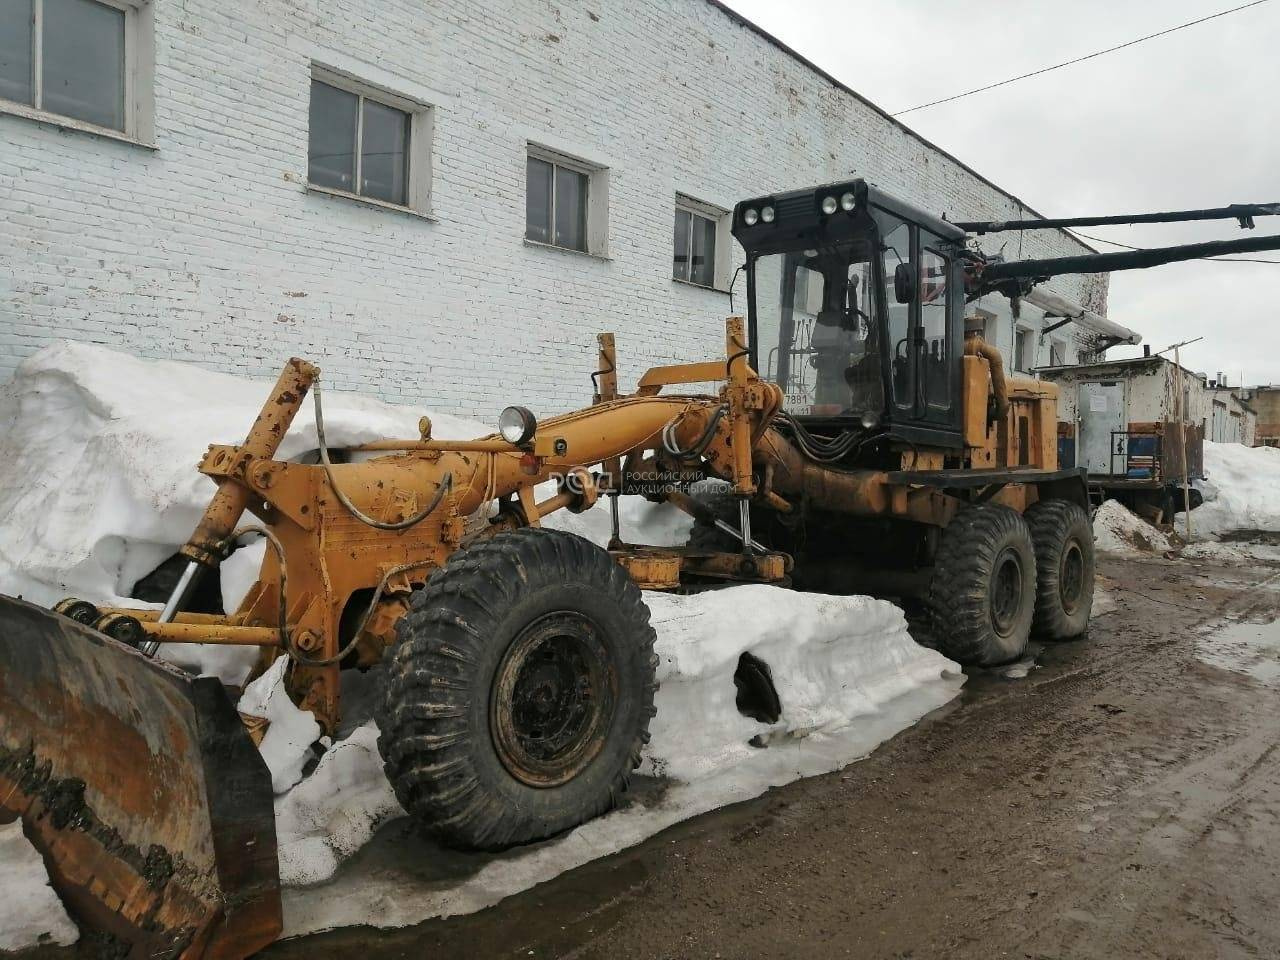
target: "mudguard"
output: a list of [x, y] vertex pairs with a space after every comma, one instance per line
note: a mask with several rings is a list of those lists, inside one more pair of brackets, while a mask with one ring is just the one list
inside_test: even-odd
[[0, 594], [0, 822], [22, 817], [25, 833], [43, 856], [53, 885], [88, 939], [101, 939], [105, 953], [136, 958], [244, 958], [277, 938], [282, 926], [271, 776], [217, 678], [198, 678], [48, 610]]

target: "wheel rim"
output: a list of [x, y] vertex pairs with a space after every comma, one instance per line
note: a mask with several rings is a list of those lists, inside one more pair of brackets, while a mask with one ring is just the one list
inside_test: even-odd
[[1059, 580], [1060, 601], [1064, 610], [1069, 614], [1074, 613], [1082, 597], [1084, 589], [1084, 559], [1083, 552], [1078, 542], [1070, 540], [1064, 550], [1061, 561]]
[[543, 616], [526, 627], [509, 646], [498, 666], [490, 704], [490, 722], [494, 744], [501, 762], [515, 778], [532, 787], [552, 787], [566, 783], [582, 772], [602, 749], [614, 712], [616, 675], [596, 625], [580, 613], [560, 612]]
[[993, 627], [1000, 636], [1007, 637], [1012, 633], [1016, 625], [1022, 604], [1022, 591], [1023, 577], [1021, 564], [1017, 555], [1012, 549], [1005, 549], [998, 557], [993, 570], [989, 600]]

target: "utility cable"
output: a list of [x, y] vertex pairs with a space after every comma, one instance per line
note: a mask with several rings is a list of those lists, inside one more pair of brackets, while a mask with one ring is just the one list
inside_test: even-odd
[[1252, 0], [1254, 1], [1181, 24], [1064, 62], [1053, 65], [954, 95], [895, 112], [889, 115], [896, 117], [922, 109], [954, 101], [1079, 63], [1196, 25], [1224, 16], [1266, 3], [1269, 0]]
[[[1064, 228], [1065, 232], [1077, 237], [1134, 251], [1143, 251], [1151, 248], [1134, 246], [1086, 234], [1073, 229]], [[1270, 264], [1280, 265], [1280, 260], [1272, 260], [1268, 259], [1223, 256], [1219, 257], [1201, 257], [1196, 259], [1204, 261], [1235, 262]]]

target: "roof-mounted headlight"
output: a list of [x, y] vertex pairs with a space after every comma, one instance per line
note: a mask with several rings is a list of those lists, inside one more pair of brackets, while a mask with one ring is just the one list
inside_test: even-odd
[[760, 212], [760, 217], [763, 223], [772, 223], [775, 218], [775, 210], [773, 206], [764, 206]]
[[747, 226], [754, 226], [759, 220], [759, 212], [754, 208], [747, 208], [743, 213], [743, 223]]
[[524, 407], [516, 406], [509, 406], [500, 413], [498, 424], [499, 432], [503, 439], [514, 445], [521, 445], [527, 443], [533, 436], [537, 428], [537, 421], [533, 413]]
[[837, 211], [838, 207], [838, 203], [837, 198], [833, 195], [828, 195], [821, 200], [821, 209], [824, 214], [831, 215]]
[[845, 192], [840, 199], [840, 206], [844, 211], [849, 212], [853, 211], [856, 205], [856, 198], [853, 192]]

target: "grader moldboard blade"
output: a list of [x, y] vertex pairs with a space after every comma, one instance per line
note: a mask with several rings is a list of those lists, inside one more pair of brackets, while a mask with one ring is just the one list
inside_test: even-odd
[[271, 776], [217, 678], [196, 678], [71, 620], [20, 600], [0, 596], [0, 822], [22, 817], [26, 834], [44, 857], [53, 884], [86, 935], [103, 937], [105, 954], [135, 958], [243, 958], [277, 938], [282, 927]]

